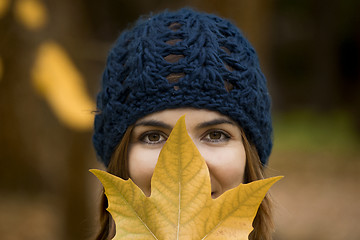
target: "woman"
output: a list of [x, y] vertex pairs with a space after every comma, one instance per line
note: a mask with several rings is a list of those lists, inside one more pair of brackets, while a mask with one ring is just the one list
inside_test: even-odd
[[[261, 71], [255, 51], [235, 26], [228, 21], [213, 15], [206, 14], [187, 9], [182, 9], [176, 12], [165, 12], [138, 20], [134, 27], [122, 33], [109, 54], [103, 77], [102, 88], [97, 99], [98, 114], [96, 114], [93, 141], [97, 154], [106, 167], [108, 172], [125, 179], [131, 178], [148, 197], [150, 193], [150, 181], [158, 156], [163, 145], [179, 117], [186, 114], [186, 124], [189, 134], [207, 163], [210, 174], [212, 197], [216, 198], [226, 191], [242, 183], [246, 183], [263, 178], [263, 172], [272, 148], [272, 128], [270, 112], [270, 99], [266, 85], [266, 80]], [[272, 225], [271, 210], [269, 198], [265, 197], [254, 221], [254, 229], [249, 239], [271, 239]], [[104, 195], [101, 207], [101, 229], [96, 239], [110, 239], [114, 234], [114, 225], [110, 215], [106, 210], [107, 201]]]

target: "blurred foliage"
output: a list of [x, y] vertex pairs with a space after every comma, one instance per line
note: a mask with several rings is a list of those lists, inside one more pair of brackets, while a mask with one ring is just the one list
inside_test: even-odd
[[343, 111], [336, 111], [323, 113], [306, 110], [293, 111], [293, 112], [278, 114], [274, 116], [274, 126], [275, 138], [274, 147], [277, 151], [298, 152], [302, 152], [302, 151], [310, 153], [321, 152], [326, 152], [339, 155], [346, 153], [357, 151], [359, 144], [359, 140], [355, 130], [354, 119], [351, 115]]
[[15, 16], [18, 21], [28, 28], [32, 30], [36, 30], [41, 28], [47, 23], [48, 19], [47, 10], [43, 4], [40, 0], [17, 0], [15, 6]]
[[3, 75], [3, 61], [1, 57], [0, 58], [0, 82], [1, 82]]
[[0, 18], [2, 18], [6, 13], [9, 7], [10, 1], [11, 0], [4, 0], [0, 1]]
[[38, 50], [34, 66], [32, 70], [33, 85], [38, 91], [47, 101], [51, 107], [52, 110], [62, 123], [75, 130], [90, 130], [93, 126], [93, 116], [91, 113], [96, 109], [94, 101], [88, 95], [84, 79], [81, 73], [76, 68], [64, 49], [55, 42], [43, 42]]

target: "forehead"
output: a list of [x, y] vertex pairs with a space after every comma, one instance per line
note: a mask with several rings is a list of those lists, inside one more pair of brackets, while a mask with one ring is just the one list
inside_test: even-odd
[[144, 121], [160, 121], [168, 124], [174, 126], [179, 118], [185, 114], [186, 123], [188, 127], [192, 125], [200, 122], [212, 120], [217, 119], [222, 119], [236, 123], [228, 117], [216, 111], [209, 110], [205, 109], [185, 108], [180, 108], [176, 109], [168, 109], [150, 114], [140, 119], [136, 123]]

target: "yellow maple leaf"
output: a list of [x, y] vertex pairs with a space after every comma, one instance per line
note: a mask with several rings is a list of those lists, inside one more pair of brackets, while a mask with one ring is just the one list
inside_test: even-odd
[[280, 177], [275, 177], [246, 184], [241, 184], [237, 187], [226, 192], [216, 199], [211, 199], [211, 188], [209, 172], [205, 162], [186, 131], [184, 115], [178, 121], [162, 149], [151, 180], [151, 196], [147, 198], [131, 179], [124, 180], [101, 170], [90, 170], [103, 184], [109, 204], [108, 210], [111, 214], [116, 224], [116, 234], [114, 239], [197, 239], [217, 240], [226, 239], [248, 239], [248, 235], [252, 230], [252, 223], [258, 208], [267, 191]]

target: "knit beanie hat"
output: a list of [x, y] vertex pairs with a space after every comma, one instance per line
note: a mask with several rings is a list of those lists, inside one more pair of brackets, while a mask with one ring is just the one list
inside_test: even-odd
[[107, 61], [102, 80], [102, 88], [97, 97], [97, 103], [98, 113], [95, 118], [93, 141], [97, 154], [102, 162], [107, 166], [114, 151], [128, 127], [133, 124], [140, 118], [152, 113], [167, 109], [189, 107], [216, 111], [231, 118], [242, 127], [249, 141], [256, 146], [262, 164], [266, 165], [272, 146], [272, 127], [270, 111], [270, 99], [266, 84], [266, 80], [260, 69], [259, 63], [254, 49], [235, 26], [228, 21], [213, 15], [202, 13], [189, 9], [182, 9], [175, 12], [165, 12], [145, 18], [140, 18], [132, 29], [126, 30], [121, 34], [110, 52]]

